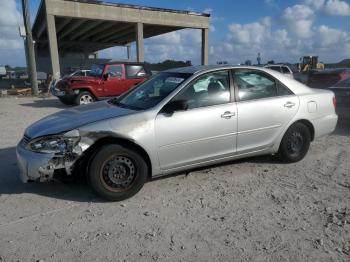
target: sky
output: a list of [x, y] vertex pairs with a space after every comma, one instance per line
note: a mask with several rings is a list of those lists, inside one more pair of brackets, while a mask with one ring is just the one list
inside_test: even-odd
[[[226, 61], [233, 64], [242, 63], [248, 59], [255, 63], [259, 52], [263, 63], [272, 60], [276, 62], [298, 62], [300, 57], [306, 55], [318, 55], [320, 61], [327, 63], [337, 62], [346, 58], [350, 58], [350, 0], [225, 0], [178, 0], [174, 1], [154, 0], [107, 0], [107, 2], [115, 2], [209, 13], [211, 15], [209, 35], [209, 64], [215, 64], [219, 61]], [[201, 36], [200, 30], [194, 29], [184, 29], [145, 40], [145, 60], [149, 62], [159, 62], [167, 59], [180, 60], [191, 60], [193, 64], [200, 64]], [[23, 41], [18, 32], [18, 28], [22, 23], [21, 0], [0, 0], [0, 65], [25, 66], [25, 58]], [[114, 59], [126, 58], [126, 48], [117, 47], [101, 51], [99, 56]], [[29, 0], [30, 6], [31, 20], [34, 21], [40, 0]], [[133, 44], [133, 52], [135, 56], [135, 48]]]

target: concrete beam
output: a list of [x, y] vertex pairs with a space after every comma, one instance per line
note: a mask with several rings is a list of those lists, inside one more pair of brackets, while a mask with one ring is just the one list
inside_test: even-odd
[[174, 26], [188, 28], [209, 28], [209, 16], [195, 15], [186, 13], [172, 12], [164, 10], [153, 10], [138, 8], [133, 8], [125, 6], [118, 6], [98, 4], [85, 3], [73, 1], [50, 0], [46, 7], [49, 14], [68, 17], [77, 18], [97, 20], [102, 18], [108, 21], [113, 21], [137, 23], [152, 24], [166, 26]]
[[158, 27], [154, 26], [152, 27], [144, 28], [144, 38], [147, 38], [162, 34], [171, 32], [179, 30], [183, 29], [182, 28], [174, 27]]
[[[166, 27], [159, 27], [153, 26], [155, 27], [144, 27], [143, 34], [143, 38], [145, 39], [154, 36], [174, 31], [181, 29], [182, 28]], [[127, 43], [135, 41], [135, 33], [131, 31], [127, 31], [129, 32], [125, 32], [125, 34], [119, 34], [115, 36], [113, 36], [113, 38], [108, 39], [108, 43], [114, 43], [118, 44], [123, 45]]]
[[61, 51], [61, 48], [68, 48], [71, 46], [77, 46], [84, 47], [84, 46], [88, 47], [95, 46], [100, 46], [101, 48], [105, 48], [112, 47], [115, 45], [112, 43], [103, 43], [90, 41], [72, 40], [63, 40], [59, 42], [59, 48]]
[[115, 26], [115, 23], [105, 22], [104, 24], [94, 29], [89, 32], [88, 32], [83, 36], [79, 39], [84, 40], [94, 35], [97, 35], [104, 32], [105, 31], [110, 32], [110, 29]]
[[78, 39], [79, 37], [83, 35], [87, 32], [97, 27], [103, 23], [103, 21], [89, 21], [89, 23], [81, 28], [79, 31], [73, 34], [72, 35], [70, 38], [72, 40]]
[[61, 40], [62, 39], [66, 36], [68, 35], [82, 25], [85, 21], [85, 20], [80, 19], [75, 21], [69, 26], [70, 27], [64, 29], [59, 35], [59, 39]]
[[46, 15], [47, 25], [47, 31], [49, 43], [49, 47], [51, 60], [52, 70], [52, 75], [54, 79], [59, 79], [60, 75], [60, 68], [59, 59], [58, 48], [56, 31], [55, 18], [53, 15], [48, 14]]
[[142, 23], [138, 23], [135, 25], [136, 31], [136, 43], [137, 61], [140, 62], [144, 62], [144, 47], [143, 30], [143, 25]]
[[97, 36], [93, 38], [93, 41], [98, 41], [103, 42], [107, 41], [111, 38], [113, 38], [118, 34], [123, 31], [130, 29], [130, 28], [134, 26], [130, 24], [126, 24], [122, 23], [124, 24], [116, 24], [114, 28], [116, 29], [112, 30], [111, 30]]
[[201, 29], [202, 31], [202, 42], [201, 55], [201, 59], [202, 65], [208, 65], [208, 54], [209, 50], [208, 43], [208, 29]]
[[64, 18], [66, 19], [61, 19], [61, 21], [57, 24], [56, 31], [58, 35], [64, 27], [69, 24], [72, 20], [71, 18]]
[[[129, 42], [135, 41], [135, 30], [126, 29], [126, 30], [120, 32], [116, 35], [113, 35], [108, 38], [103, 39], [103, 42], [111, 43], [120, 42], [124, 42], [128, 40], [129, 40]], [[135, 26], [134, 24], [133, 27]]]

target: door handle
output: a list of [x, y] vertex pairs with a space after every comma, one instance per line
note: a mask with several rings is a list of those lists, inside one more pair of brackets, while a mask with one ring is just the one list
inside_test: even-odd
[[286, 103], [285, 105], [284, 103], [284, 107], [291, 108], [295, 106], [295, 103], [289, 101], [287, 102]]
[[229, 119], [230, 118], [233, 116], [235, 116], [235, 113], [234, 112], [226, 111], [227, 112], [223, 112], [225, 113], [221, 115], [221, 118]]

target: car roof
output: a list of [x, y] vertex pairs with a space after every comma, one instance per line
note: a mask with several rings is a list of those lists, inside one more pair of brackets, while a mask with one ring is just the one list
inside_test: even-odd
[[122, 64], [137, 65], [142, 65], [146, 64], [142, 62], [138, 62], [124, 61], [107, 61], [109, 62], [101, 63], [100, 64], [108, 65], [115, 64]]
[[263, 67], [266, 67], [279, 66], [284, 66], [289, 67], [289, 65], [285, 64], [268, 64]]
[[194, 66], [182, 67], [170, 69], [164, 71], [162, 72], [182, 73], [195, 74], [208, 71], [220, 70], [221, 68], [222, 70], [229, 69], [252, 69], [263, 70], [264, 72], [264, 68], [263, 67], [249, 66], [229, 65], [197, 65], [199, 66]]

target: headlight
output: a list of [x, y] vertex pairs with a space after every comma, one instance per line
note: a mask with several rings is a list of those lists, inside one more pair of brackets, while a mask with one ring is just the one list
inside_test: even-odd
[[32, 141], [28, 143], [27, 148], [28, 149], [35, 152], [42, 153], [59, 153], [72, 152], [74, 147], [79, 143], [80, 139], [79, 133], [78, 130], [73, 130], [61, 135], [56, 135], [43, 137], [35, 139]]

